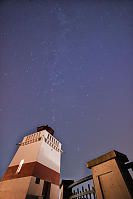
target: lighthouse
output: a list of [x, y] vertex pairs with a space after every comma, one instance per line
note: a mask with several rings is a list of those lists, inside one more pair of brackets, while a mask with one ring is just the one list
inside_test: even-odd
[[47, 125], [43, 126], [37, 128], [37, 132], [24, 137], [21, 143], [18, 143], [19, 147], [17, 151], [0, 182], [0, 199], [39, 199], [59, 199], [59, 188], [60, 168], [61, 152], [62, 152], [61, 148], [61, 144], [54, 136], [54, 130]]

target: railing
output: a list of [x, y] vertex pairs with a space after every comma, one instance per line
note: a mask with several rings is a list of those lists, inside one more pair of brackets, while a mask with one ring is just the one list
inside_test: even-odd
[[[66, 187], [67, 186], [64, 186], [65, 188], [64, 187], [67, 197], [62, 198], [65, 199], [63, 198], [71, 199], [96, 199], [96, 196], [94, 187], [93, 183], [93, 179], [92, 175], [90, 175], [75, 182]], [[67, 184], [67, 181], [66, 182]]]
[[124, 164], [124, 168], [128, 169], [132, 169], [133, 172], [133, 162], [128, 162], [130, 163]]

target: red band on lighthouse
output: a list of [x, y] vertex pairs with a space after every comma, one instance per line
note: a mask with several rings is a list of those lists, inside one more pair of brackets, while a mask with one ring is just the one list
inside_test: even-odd
[[22, 167], [20, 172], [18, 174], [16, 171], [18, 167], [19, 169], [19, 166], [18, 165], [14, 166], [8, 167], [8, 169], [7, 169], [5, 174], [1, 180], [1, 181], [12, 180], [10, 179], [20, 178], [24, 177], [31, 176], [37, 177], [43, 180], [48, 181], [56, 185], [59, 185], [59, 180], [60, 174], [53, 170], [45, 166], [38, 162], [32, 162], [28, 163], [24, 163]]

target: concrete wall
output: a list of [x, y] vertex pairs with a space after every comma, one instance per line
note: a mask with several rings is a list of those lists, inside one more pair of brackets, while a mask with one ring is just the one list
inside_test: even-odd
[[[40, 180], [40, 184], [36, 184], [35, 182], [36, 178], [35, 177], [31, 177], [31, 179], [29, 187], [27, 194], [29, 195], [33, 195], [40, 196], [42, 195], [43, 186], [44, 184], [44, 180]], [[59, 186], [51, 183], [50, 194], [50, 199], [59, 199]]]
[[52, 184], [51, 184], [50, 197], [50, 199], [59, 199], [59, 186]]
[[40, 184], [36, 184], [35, 181], [36, 181], [36, 177], [33, 177], [32, 175], [31, 179], [27, 194], [31, 195], [35, 195], [40, 196], [42, 195], [43, 186], [44, 182], [44, 180], [40, 180]]
[[0, 199], [25, 199], [27, 191], [28, 191], [29, 184], [31, 179], [31, 177], [24, 177], [22, 178], [9, 180], [0, 182]]
[[98, 199], [116, 199], [120, 198], [121, 199], [131, 199], [131, 197], [128, 190], [117, 164], [115, 159], [114, 159], [107, 161], [93, 167], [92, 166], [92, 171], [94, 183], [95, 184], [96, 194]]

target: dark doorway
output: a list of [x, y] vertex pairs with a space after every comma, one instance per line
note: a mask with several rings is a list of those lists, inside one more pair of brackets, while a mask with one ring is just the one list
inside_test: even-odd
[[50, 194], [51, 182], [44, 181], [43, 189], [42, 194], [43, 195], [43, 199], [50, 199]]

